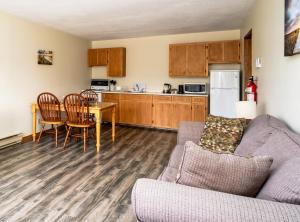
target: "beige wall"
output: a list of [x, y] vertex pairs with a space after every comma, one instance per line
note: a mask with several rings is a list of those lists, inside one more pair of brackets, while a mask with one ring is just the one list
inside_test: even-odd
[[[0, 104], [0, 138], [16, 133], [22, 132], [26, 135], [31, 133], [31, 113], [30, 104], [35, 101], [37, 96], [40, 92], [47, 91], [53, 92], [61, 99], [63, 95], [73, 92], [77, 92], [82, 89], [88, 87], [90, 78], [89, 70], [87, 69], [86, 58], [86, 51], [89, 46], [89, 42], [85, 40], [55, 30], [50, 28], [33, 23], [25, 21], [16, 17], [7, 15], [0, 12]], [[51, 66], [37, 64], [37, 51], [40, 49], [53, 50], [54, 54], [54, 64]]]
[[[258, 0], [255, 5], [246, 23], [241, 32], [242, 39], [252, 27], [253, 49], [253, 74], [258, 77], [258, 108], [260, 113], [268, 113], [284, 120], [295, 130], [300, 132], [300, 104], [299, 100], [300, 96], [300, 89], [299, 85], [300, 81], [300, 77], [299, 73], [300, 67], [300, 55], [296, 55], [292, 57], [284, 57], [284, 0]], [[255, 57], [262, 57], [263, 68], [257, 69], [255, 67]]]
[[[118, 85], [132, 87], [133, 83], [140, 81], [145, 82], [149, 90], [162, 90], [163, 83], [170, 83], [177, 88], [177, 85], [186, 82], [198, 82], [200, 81], [207, 82], [209, 79], [193, 78], [170, 78], [168, 74], [169, 67], [169, 44], [174, 43], [200, 42], [203, 41], [228, 40], [240, 38], [240, 30], [232, 30], [230, 31], [198, 33], [171, 35], [136, 38], [114, 40], [100, 41], [92, 41], [92, 48], [117, 47], [126, 47], [127, 55], [127, 64], [126, 62], [127, 76], [124, 78], [116, 78]], [[106, 67], [94, 67], [92, 70], [92, 78], [107, 78], [106, 71]], [[211, 68], [239, 69], [240, 65], [228, 65], [226, 66], [215, 66]]]

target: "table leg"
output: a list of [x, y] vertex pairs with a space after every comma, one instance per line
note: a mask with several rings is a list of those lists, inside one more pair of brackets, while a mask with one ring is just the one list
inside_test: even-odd
[[32, 105], [32, 135], [33, 141], [36, 141], [36, 109], [35, 105]]
[[100, 141], [101, 131], [100, 133], [101, 127], [101, 113], [100, 111], [95, 114], [96, 120], [96, 144], [97, 154], [100, 150]]
[[112, 140], [114, 143], [115, 139], [115, 120], [116, 106], [114, 106], [112, 110]]

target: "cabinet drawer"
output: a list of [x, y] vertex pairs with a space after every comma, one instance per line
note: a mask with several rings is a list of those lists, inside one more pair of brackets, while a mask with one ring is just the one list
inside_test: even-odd
[[192, 103], [198, 103], [205, 104], [206, 102], [206, 97], [193, 97], [192, 99]]
[[120, 100], [124, 100], [139, 101], [141, 100], [146, 102], [148, 101], [152, 101], [152, 95], [145, 95], [129, 94], [121, 94], [120, 96]]
[[104, 93], [102, 94], [103, 100], [118, 100], [119, 98], [119, 94], [117, 93]]
[[176, 103], [191, 103], [191, 97], [187, 96], [172, 96], [172, 101]]
[[153, 96], [153, 102], [171, 102], [172, 100], [172, 96]]

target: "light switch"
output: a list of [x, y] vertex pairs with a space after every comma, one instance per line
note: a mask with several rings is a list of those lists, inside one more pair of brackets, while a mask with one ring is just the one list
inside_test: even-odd
[[256, 57], [256, 68], [262, 68], [262, 59], [258, 57], [257, 59]]

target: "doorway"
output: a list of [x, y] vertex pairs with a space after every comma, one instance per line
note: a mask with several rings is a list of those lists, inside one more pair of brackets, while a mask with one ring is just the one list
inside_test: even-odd
[[[252, 76], [252, 29], [245, 35], [244, 40], [244, 74], [243, 85], [244, 85], [243, 89], [245, 89], [249, 78]], [[246, 100], [246, 96], [245, 92], [243, 92], [243, 96], [244, 100]]]

